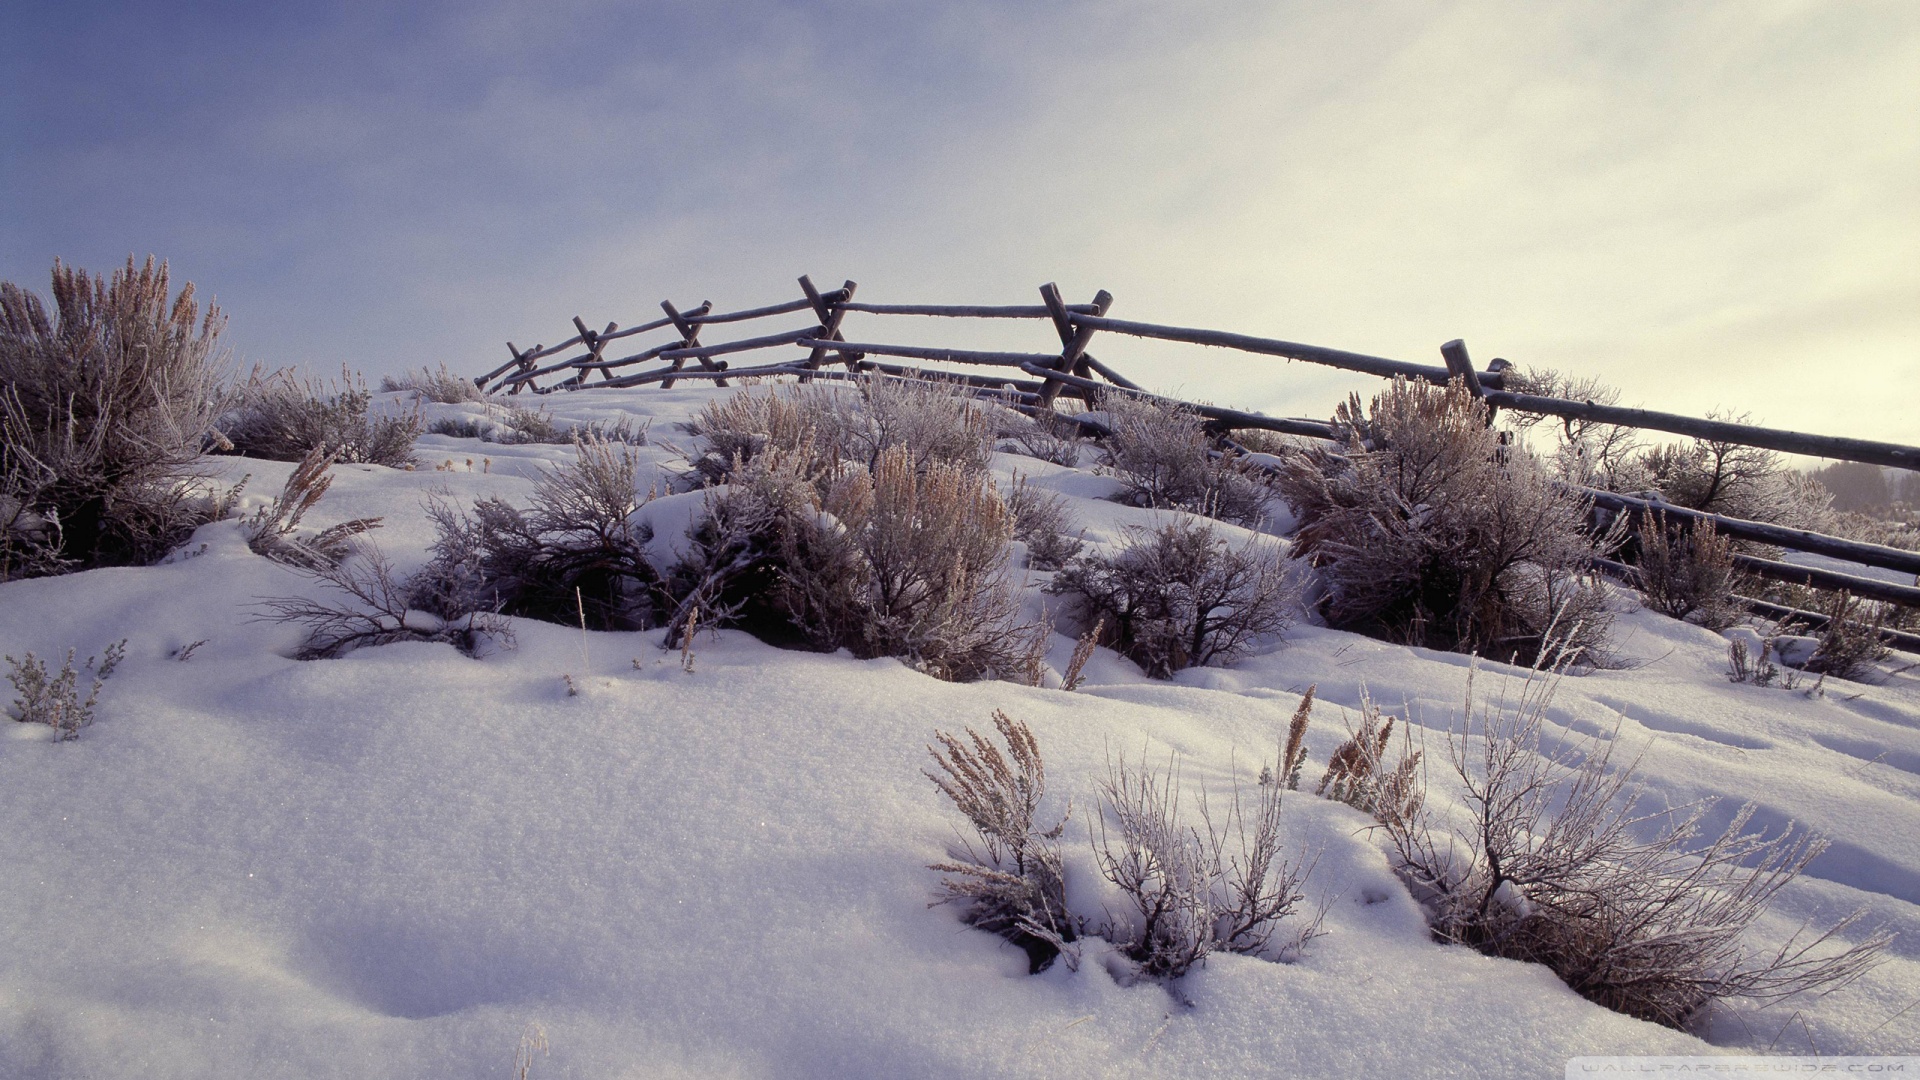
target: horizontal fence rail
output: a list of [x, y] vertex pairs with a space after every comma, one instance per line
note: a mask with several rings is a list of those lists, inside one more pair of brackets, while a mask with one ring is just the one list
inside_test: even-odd
[[[1184, 402], [1148, 393], [1087, 351], [1096, 333], [1228, 349], [1241, 353], [1306, 362], [1386, 378], [1402, 378], [1442, 385], [1457, 381], [1491, 408], [1674, 434], [1708, 441], [1920, 471], [1920, 447], [1808, 433], [1532, 394], [1507, 385], [1509, 365], [1498, 359], [1487, 369], [1475, 369], [1461, 340], [1441, 345], [1442, 364], [1419, 363], [1267, 337], [1109, 317], [1112, 296], [1102, 289], [1089, 304], [1067, 304], [1053, 283], [1040, 286], [1040, 305], [880, 304], [854, 301], [855, 282], [823, 293], [803, 274], [797, 300], [719, 313], [709, 301], [683, 311], [663, 300], [663, 316], [624, 329], [614, 322], [595, 332], [580, 316], [572, 319], [574, 333], [555, 345], [507, 346], [512, 358], [474, 380], [483, 389], [519, 394], [657, 385], [669, 389], [679, 380], [710, 381], [722, 387], [739, 378], [847, 379], [861, 374], [948, 380], [1029, 410], [1049, 410], [1060, 395], [1077, 397], [1096, 410], [1103, 394], [1116, 393], [1172, 404], [1199, 414], [1215, 435], [1251, 428], [1316, 439], [1337, 439], [1336, 425], [1316, 419], [1284, 418]], [[1705, 522], [1730, 537], [1920, 576], [1920, 553], [1697, 511], [1612, 492], [1573, 487], [1575, 492], [1605, 510]], [[848, 314], [1050, 322], [1059, 351], [985, 350], [847, 340], [841, 325]], [[1744, 555], [1740, 566], [1751, 574], [1920, 607], [1920, 587]], [[813, 320], [805, 326], [718, 342], [701, 342], [703, 328], [797, 314]], [[658, 330], [674, 336], [645, 348], [608, 357], [609, 344]], [[802, 351], [772, 362], [736, 367], [718, 357], [777, 349]], [[975, 373], [880, 362], [873, 357], [990, 369]], [[651, 361], [660, 366], [624, 371]]]

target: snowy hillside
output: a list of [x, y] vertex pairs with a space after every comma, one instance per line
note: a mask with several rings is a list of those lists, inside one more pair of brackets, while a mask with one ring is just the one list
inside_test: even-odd
[[[0, 1077], [509, 1077], [531, 1031], [549, 1048], [530, 1051], [532, 1077], [1558, 1076], [1576, 1054], [1920, 1053], [1920, 672], [1897, 654], [1868, 684], [1828, 680], [1820, 691], [1729, 683], [1724, 638], [1617, 601], [1624, 667], [1563, 679], [1547, 716], [1554, 729], [1618, 741], [1656, 798], [1722, 798], [1714, 825], [1751, 799], [1762, 827], [1797, 822], [1833, 840], [1755, 928], [1761, 949], [1867, 904], [1872, 913], [1845, 937], [1896, 930], [1887, 961], [1838, 993], [1769, 1007], [1719, 1006], [1696, 1038], [1590, 1005], [1543, 968], [1435, 944], [1368, 816], [1310, 792], [1363, 693], [1414, 724], [1429, 750], [1432, 803], [1444, 810], [1458, 788], [1440, 765], [1467, 686], [1468, 659], [1298, 623], [1242, 661], [1157, 680], [1103, 649], [1078, 689], [937, 681], [894, 661], [777, 650], [735, 630], [697, 636], [689, 672], [658, 630], [615, 634], [514, 619], [516, 645], [466, 657], [447, 644], [396, 643], [317, 662], [292, 659], [302, 631], [263, 618], [262, 598], [322, 594], [315, 580], [253, 553], [234, 519], [206, 526], [166, 564], [0, 583], [0, 653], [86, 659], [125, 638], [127, 656], [101, 690], [97, 721], [69, 743], [37, 724], [0, 726]], [[986, 729], [996, 708], [1030, 725], [1045, 753], [1052, 811], [1065, 811], [1069, 902], [1085, 915], [1117, 902], [1095, 866], [1089, 827], [1110, 759], [1178, 760], [1183, 787], [1221, 799], [1253, 786], [1308, 686], [1317, 686], [1304, 788], [1283, 803], [1290, 855], [1313, 860], [1305, 890], [1326, 931], [1284, 961], [1218, 953], [1174, 988], [1118, 978], [1093, 939], [1079, 962], [1028, 976], [1025, 954], [929, 901], [960, 819], [922, 774], [935, 730]], [[434, 533], [426, 498], [526, 500], [540, 468], [567, 460], [571, 447], [425, 435], [414, 472], [344, 464], [309, 525], [381, 516], [369, 540], [404, 573], [425, 562]], [[676, 426], [721, 389], [635, 389], [543, 398], [565, 422], [650, 417], [651, 443], [637, 452], [667, 492], [693, 439]], [[995, 473], [1062, 493], [1094, 546], [1159, 515], [1106, 500], [1116, 482], [1082, 469], [999, 453]], [[207, 460], [224, 483], [251, 474], [243, 513], [277, 493], [293, 465], [228, 457]], [[670, 549], [699, 495], [654, 503], [655, 551]], [[1499, 698], [1523, 672], [1488, 663], [1475, 678], [1480, 699]], [[1056, 632], [1048, 656], [1056, 687], [1076, 640]], [[425, 406], [430, 419], [484, 415], [470, 404]], [[1026, 603], [1058, 605], [1032, 573]]]

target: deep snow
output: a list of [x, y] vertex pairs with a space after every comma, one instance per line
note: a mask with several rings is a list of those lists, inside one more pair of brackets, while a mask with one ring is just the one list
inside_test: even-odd
[[[208, 525], [168, 564], [0, 584], [0, 653], [85, 656], [125, 637], [129, 655], [102, 693], [98, 722], [68, 744], [24, 724], [0, 729], [0, 1077], [508, 1077], [528, 1025], [544, 1028], [552, 1051], [533, 1060], [534, 1077], [1275, 1076], [1557, 1076], [1575, 1054], [1920, 1052], [1920, 678], [1911, 670], [1861, 685], [1828, 680], [1822, 694], [1728, 683], [1724, 639], [1621, 604], [1620, 649], [1635, 664], [1562, 681], [1550, 724], [1626, 743], [1655, 797], [1759, 802], [1758, 824], [1804, 823], [1835, 842], [1756, 930], [1762, 943], [1869, 903], [1870, 923], [1900, 931], [1885, 965], [1831, 997], [1717, 1011], [1698, 1039], [1612, 1014], [1581, 1000], [1542, 969], [1433, 944], [1364, 816], [1303, 791], [1286, 802], [1292, 851], [1317, 854], [1307, 894], [1327, 904], [1326, 933], [1290, 963], [1217, 955], [1177, 988], [1115, 982], [1092, 941], [1083, 964], [1028, 977], [1023, 954], [928, 901], [957, 820], [920, 772], [934, 729], [986, 728], [994, 707], [1030, 723], [1045, 750], [1054, 808], [1069, 807], [1070, 899], [1083, 914], [1101, 909], [1086, 825], [1110, 754], [1178, 756], [1187, 790], [1250, 785], [1308, 684], [1319, 687], [1305, 787], [1310, 789], [1362, 692], [1415, 721], [1435, 762], [1433, 800], [1446, 805], [1440, 741], [1460, 710], [1468, 659], [1302, 625], [1239, 664], [1153, 683], [1111, 652], [1098, 654], [1080, 691], [935, 681], [895, 662], [777, 651], [733, 631], [699, 638], [691, 674], [653, 633], [588, 633], [568, 628], [516, 620], [517, 649], [468, 658], [443, 645], [397, 644], [312, 663], [289, 659], [299, 631], [258, 619], [261, 597], [317, 591], [316, 584], [249, 551], [235, 522]], [[424, 436], [416, 472], [345, 465], [309, 525], [381, 514], [373, 542], [405, 572], [427, 557], [426, 495], [526, 497], [538, 468], [572, 451]], [[673, 468], [674, 425], [716, 390], [594, 392], [542, 400], [566, 420], [653, 415], [648, 467]], [[995, 467], [1066, 494], [1095, 544], [1155, 515], [1102, 500], [1111, 479], [1002, 454]], [[277, 492], [291, 465], [227, 458], [209, 462], [228, 482], [250, 472], [250, 506]], [[697, 497], [651, 506], [664, 545]], [[1485, 664], [1483, 695], [1517, 673]], [[1056, 634], [1050, 660], [1063, 667], [1073, 640]]]

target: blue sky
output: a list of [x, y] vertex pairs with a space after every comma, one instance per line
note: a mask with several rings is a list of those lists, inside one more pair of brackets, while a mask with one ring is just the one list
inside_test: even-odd
[[[1783, 426], [1920, 443], [1920, 7], [1905, 0], [1547, 3], [1111, 3], [14, 4], [0, 53], [7, 88], [0, 118], [0, 276], [41, 290], [53, 258], [101, 269], [153, 251], [222, 302], [240, 361], [379, 374], [436, 362], [475, 372], [505, 359], [504, 341], [556, 341], [576, 313], [595, 323], [650, 319], [660, 299], [745, 307], [795, 296], [794, 277], [856, 281], [873, 301], [1031, 302], [1040, 283], [1057, 280], [1072, 300], [1111, 289], [1117, 316], [1231, 329], [1433, 362], [1443, 340], [1463, 336], [1475, 354], [1598, 374], [1623, 387], [1626, 402], [1695, 413], [1727, 406]], [[1361, 380], [1300, 365], [1173, 347], [1107, 341], [1096, 351], [1150, 386], [1263, 409], [1321, 416]], [[855, 336], [920, 341], [957, 329], [867, 321]], [[1043, 327], [962, 333], [966, 341], [1046, 348]]]

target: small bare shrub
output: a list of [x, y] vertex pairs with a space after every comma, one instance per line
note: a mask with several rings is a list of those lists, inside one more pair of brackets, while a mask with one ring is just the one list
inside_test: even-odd
[[[1260, 785], [1250, 822], [1237, 786], [1223, 821], [1215, 825], [1204, 792], [1197, 798], [1201, 827], [1182, 824], [1180, 780], [1172, 760], [1163, 773], [1130, 765], [1123, 758], [1113, 764], [1101, 787], [1103, 811], [1095, 841], [1095, 856], [1104, 877], [1124, 893], [1132, 910], [1120, 918], [1110, 914], [1100, 932], [1150, 978], [1175, 981], [1215, 951], [1267, 954], [1280, 921], [1297, 907], [1307, 869], [1282, 859], [1280, 827], [1283, 784]], [[1299, 946], [1316, 933], [1316, 920], [1279, 951]]]
[[1637, 531], [1637, 554], [1633, 580], [1652, 609], [1676, 619], [1694, 618], [1700, 625], [1718, 631], [1736, 623], [1744, 609], [1733, 599], [1742, 579], [1735, 567], [1732, 544], [1707, 522], [1691, 521], [1684, 526], [1669, 525], [1662, 513], [1641, 514]]
[[1731, 682], [1767, 686], [1779, 675], [1778, 667], [1772, 661], [1772, 642], [1762, 642], [1759, 656], [1753, 656], [1746, 642], [1732, 639], [1729, 643], [1729, 665], [1727, 675]]
[[543, 473], [534, 490], [531, 507], [523, 510], [495, 497], [478, 500], [469, 514], [438, 500], [428, 506], [437, 530], [431, 562], [408, 586], [415, 606], [448, 619], [474, 612], [497, 612], [571, 624], [583, 608], [586, 620], [597, 629], [633, 629], [651, 623], [661, 580], [641, 549], [650, 537], [630, 520], [643, 501], [636, 480], [637, 461], [630, 449], [583, 440], [572, 463]]
[[1887, 655], [1889, 651], [1880, 639], [1879, 632], [1885, 624], [1886, 605], [1865, 602], [1845, 593], [1827, 593], [1819, 612], [1827, 617], [1825, 624], [1813, 633], [1819, 642], [1802, 667], [1806, 671], [1856, 681]]
[[1261, 638], [1282, 633], [1291, 623], [1291, 607], [1297, 595], [1279, 559], [1250, 541], [1235, 549], [1198, 518], [1174, 518], [1156, 530], [1128, 529], [1126, 545], [1115, 554], [1080, 558], [1055, 577], [1051, 590], [1078, 596], [1089, 619], [1103, 620], [1110, 645], [1133, 659], [1151, 676], [1163, 678], [1182, 668], [1228, 662], [1245, 653]]
[[54, 729], [58, 742], [78, 738], [79, 729], [94, 722], [93, 710], [101, 690], [125, 655], [125, 639], [105, 649], [104, 657], [90, 657], [81, 671], [96, 671], [90, 691], [84, 701], [77, 695], [80, 673], [73, 668], [75, 650], [70, 649], [59, 673], [50, 675], [47, 665], [30, 652], [20, 661], [9, 655], [4, 658], [10, 668], [8, 679], [17, 694], [12, 709], [14, 719], [20, 722], [44, 724]]
[[1067, 911], [1064, 895], [1064, 871], [1059, 842], [1065, 825], [1066, 813], [1051, 827], [1041, 828], [1035, 819], [1046, 788], [1044, 767], [1037, 741], [1028, 726], [995, 709], [993, 722], [1007, 749], [1005, 754], [990, 740], [968, 727], [965, 740], [946, 732], [934, 733], [939, 746], [928, 748], [938, 770], [924, 773], [969, 821], [979, 842], [962, 839], [946, 861], [928, 867], [943, 874], [939, 903], [964, 903], [964, 919], [971, 925], [1005, 937], [1028, 953], [1031, 972], [1038, 973], [1064, 954], [1069, 967], [1077, 967], [1077, 921]]
[[267, 373], [257, 369], [232, 393], [220, 427], [235, 453], [272, 460], [299, 461], [318, 448], [334, 455], [338, 461], [405, 468], [414, 463], [410, 452], [423, 426], [418, 412], [398, 417], [372, 413], [372, 395], [361, 381], [345, 372], [341, 387], [333, 392], [315, 382], [301, 383], [289, 370]]
[[322, 499], [333, 481], [327, 470], [333, 462], [332, 454], [319, 447], [300, 462], [287, 481], [282, 494], [243, 523], [253, 552], [293, 566], [316, 569], [337, 564], [352, 550], [353, 539], [380, 526], [381, 518], [351, 519], [307, 536], [299, 531], [304, 514]]
[[[1651, 482], [1668, 502], [1690, 509], [1802, 528], [1816, 527], [1826, 515], [1832, 494], [1810, 476], [1782, 468], [1780, 455], [1764, 449], [1724, 442], [1696, 439], [1686, 443], [1661, 446], [1642, 454], [1640, 462]], [[1747, 422], [1747, 416], [1712, 412], [1710, 418], [1739, 423]]]
[[1378, 705], [1363, 690], [1360, 707], [1361, 717], [1359, 728], [1333, 752], [1315, 793], [1347, 804], [1394, 828], [1417, 816], [1424, 802], [1424, 780], [1418, 773], [1424, 752], [1410, 748], [1406, 729], [1402, 728], [1402, 746], [1398, 761], [1390, 764], [1394, 718], [1383, 719]]
[[219, 510], [205, 498], [196, 462], [212, 431], [224, 366], [217, 343], [225, 318], [210, 304], [202, 315], [190, 283], [171, 298], [167, 268], [150, 259], [137, 268], [132, 260], [108, 279], [54, 263], [51, 314], [40, 297], [9, 282], [0, 284], [0, 581], [98, 566], [148, 563], [167, 553]]
[[510, 649], [514, 640], [509, 625], [489, 612], [474, 610], [450, 619], [412, 605], [409, 586], [395, 581], [390, 565], [376, 553], [340, 563], [300, 569], [329, 587], [330, 598], [272, 597], [263, 600], [262, 620], [295, 623], [307, 629], [307, 638], [295, 655], [304, 660], [338, 657], [355, 649], [404, 641], [448, 642], [467, 655], [477, 655], [487, 639]]
[[432, 421], [426, 429], [427, 433], [458, 438], [485, 439], [492, 430], [492, 426], [480, 420], [468, 417], [443, 418]]
[[1436, 937], [1500, 956], [1542, 963], [1582, 996], [1618, 1012], [1681, 1029], [1691, 1024], [1716, 1000], [1741, 997], [1769, 1003], [1803, 991], [1827, 991], [1847, 983], [1877, 962], [1890, 936], [1875, 932], [1842, 949], [1837, 938], [1863, 914], [1858, 911], [1821, 934], [1797, 934], [1775, 952], [1755, 952], [1741, 936], [1771, 901], [1826, 845], [1810, 835], [1748, 831], [1752, 804], [1738, 811], [1718, 837], [1698, 846], [1710, 803], [1642, 814], [1630, 782], [1634, 766], [1612, 764], [1613, 739], [1546, 742], [1541, 730], [1554, 683], [1537, 668], [1520, 690], [1518, 703], [1484, 707], [1476, 723], [1470, 679], [1463, 727], [1448, 734], [1449, 762], [1464, 788], [1465, 822], [1436, 828], [1425, 810], [1382, 821], [1396, 850], [1401, 874], [1426, 908]]
[[1237, 453], [1216, 451], [1200, 416], [1175, 405], [1113, 392], [1102, 399], [1110, 433], [1102, 444], [1107, 463], [1127, 488], [1134, 505], [1182, 510], [1248, 526], [1257, 526], [1266, 516], [1267, 486], [1250, 471]]
[[1027, 545], [1029, 567], [1044, 570], [1058, 570], [1079, 554], [1084, 546], [1083, 532], [1068, 533], [1072, 526], [1072, 518], [1065, 497], [1033, 487], [1026, 476], [1016, 474], [1005, 500], [1013, 525], [1013, 537]]
[[436, 369], [423, 368], [417, 371], [410, 371], [398, 377], [384, 376], [378, 385], [381, 392], [411, 391], [426, 401], [450, 404], [487, 401], [487, 396], [483, 389], [471, 379], [453, 373], [443, 363]]
[[1325, 612], [1330, 624], [1413, 644], [1476, 652], [1525, 663], [1553, 645], [1571, 645], [1593, 660], [1603, 648], [1611, 623], [1604, 588], [1590, 573], [1590, 557], [1611, 547], [1614, 537], [1592, 537], [1585, 531], [1586, 507], [1578, 498], [1557, 489], [1524, 448], [1505, 445], [1487, 422], [1486, 407], [1457, 384], [1447, 389], [1399, 380], [1364, 409], [1357, 395], [1339, 407], [1334, 421], [1341, 435], [1338, 449], [1318, 448], [1287, 458], [1278, 484], [1301, 521], [1292, 552], [1319, 567], [1329, 589]]
[[[1637, 491], [1653, 486], [1643, 459], [1645, 447], [1637, 429], [1575, 418], [1562, 418], [1555, 429], [1556, 443], [1550, 462], [1557, 477], [1570, 483], [1613, 491]], [[1515, 392], [1616, 406], [1620, 397], [1619, 389], [1590, 376], [1577, 377], [1549, 369], [1507, 369], [1505, 388]], [[1545, 415], [1514, 411], [1503, 414], [1505, 423], [1524, 431], [1548, 419]]]

